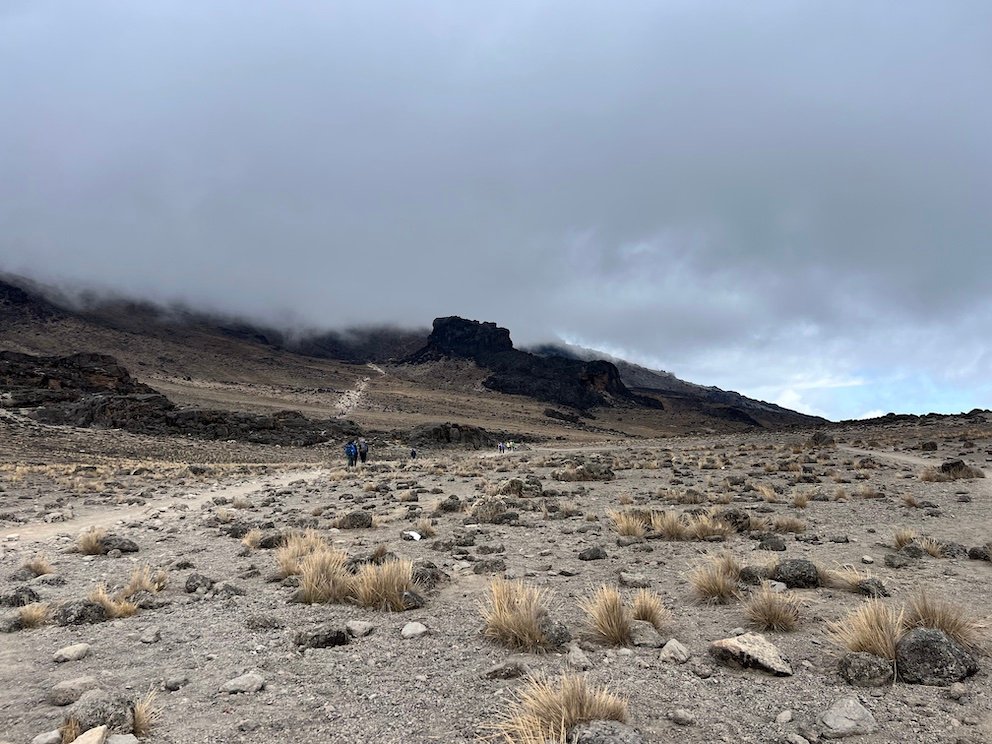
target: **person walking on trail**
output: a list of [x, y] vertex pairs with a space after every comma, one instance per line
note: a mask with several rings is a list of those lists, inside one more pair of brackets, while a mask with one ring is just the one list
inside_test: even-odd
[[349, 440], [347, 444], [345, 445], [344, 450], [347, 461], [347, 467], [351, 468], [355, 466], [358, 455], [358, 449], [354, 441], [355, 440]]
[[358, 441], [357, 448], [358, 456], [362, 464], [366, 464], [369, 449], [368, 444], [365, 438], [361, 437]]

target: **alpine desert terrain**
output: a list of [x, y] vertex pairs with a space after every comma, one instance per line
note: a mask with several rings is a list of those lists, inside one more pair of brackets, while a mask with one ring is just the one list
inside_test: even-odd
[[[446, 318], [395, 357], [379, 351], [344, 361], [201, 324], [123, 320], [68, 309], [7, 285], [0, 349], [0, 742], [169, 743], [302, 741], [363, 742], [738, 742], [798, 744], [831, 740], [973, 744], [992, 741], [989, 669], [992, 413], [978, 410], [957, 416], [902, 416], [835, 424], [646, 370], [633, 377], [612, 362], [518, 351], [496, 325]], [[362, 436], [371, 446], [367, 462], [346, 468], [342, 446]]]

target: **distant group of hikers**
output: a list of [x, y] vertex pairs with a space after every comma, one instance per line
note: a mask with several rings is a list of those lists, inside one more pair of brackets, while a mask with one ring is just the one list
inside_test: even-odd
[[515, 450], [516, 444], [514, 441], [500, 441], [497, 446], [498, 450], [501, 454], [507, 452], [511, 452]]
[[357, 440], [349, 440], [345, 446], [344, 451], [347, 461], [347, 467], [355, 467], [359, 462], [363, 464], [367, 461], [369, 449], [368, 444], [364, 437], [361, 437]]

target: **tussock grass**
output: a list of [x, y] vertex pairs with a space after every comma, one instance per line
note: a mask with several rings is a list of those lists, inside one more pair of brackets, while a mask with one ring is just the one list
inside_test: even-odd
[[495, 737], [507, 744], [567, 744], [567, 733], [579, 723], [597, 720], [613, 720], [626, 722], [628, 714], [628, 704], [625, 700], [611, 693], [608, 689], [590, 686], [584, 675], [564, 675], [554, 681], [543, 678], [531, 679], [518, 694], [504, 719], [493, 725]]
[[300, 573], [302, 561], [309, 556], [317, 552], [332, 550], [320, 534], [311, 529], [301, 533], [295, 533], [289, 536], [284, 545], [276, 549], [275, 556], [278, 574], [283, 578]]
[[719, 563], [711, 559], [710, 561], [699, 566], [692, 570], [689, 575], [689, 581], [694, 595], [700, 602], [715, 604], [725, 604], [738, 596], [738, 588], [736, 580], [727, 574]]
[[861, 584], [875, 576], [867, 570], [863, 572], [852, 565], [847, 564], [834, 569], [828, 569], [817, 566], [821, 584], [834, 589], [857, 593]]
[[802, 520], [795, 517], [784, 515], [778, 515], [771, 521], [771, 530], [777, 533], [801, 533], [806, 531], [806, 523]]
[[403, 593], [414, 589], [412, 574], [413, 566], [412, 561], [400, 559], [398, 560], [388, 560], [380, 564], [365, 564], [355, 577], [353, 583], [353, 593], [356, 603], [363, 607], [380, 610], [401, 611], [405, 609]]
[[945, 556], [945, 550], [943, 544], [932, 537], [927, 536], [920, 538], [916, 541], [919, 546], [932, 557], [941, 558]]
[[161, 719], [161, 710], [156, 706], [157, 696], [157, 691], [153, 690], [149, 690], [147, 694], [133, 704], [133, 727], [132, 731], [136, 737], [144, 737], [148, 735], [153, 727]]
[[421, 535], [422, 537], [427, 538], [435, 536], [437, 533], [430, 518], [424, 517], [415, 522], [413, 529]]
[[625, 646], [631, 643], [631, 618], [616, 587], [603, 585], [592, 595], [580, 601], [579, 606], [586, 615], [586, 622], [590, 633], [603, 643], [615, 646]]
[[54, 568], [44, 555], [40, 554], [36, 554], [22, 564], [22, 568], [26, 569], [32, 572], [35, 577], [50, 574], [54, 572]]
[[105, 529], [95, 527], [86, 530], [79, 535], [77, 542], [77, 548], [78, 552], [88, 555], [100, 555], [103, 551], [103, 541], [107, 534]]
[[711, 563], [720, 571], [735, 583], [739, 581], [742, 567], [738, 559], [729, 552], [724, 551], [713, 555], [710, 559]]
[[904, 614], [902, 609], [897, 610], [878, 599], [871, 599], [866, 601], [858, 608], [840, 620], [828, 623], [828, 634], [835, 643], [853, 652], [867, 652], [886, 659], [895, 660], [897, 643], [902, 634]]
[[688, 529], [678, 513], [669, 511], [664, 512], [652, 512], [651, 517], [651, 529], [659, 534], [666, 539], [671, 540], [683, 540], [688, 538]]
[[901, 498], [904, 505], [909, 508], [920, 508], [920, 502], [916, 499], [914, 495], [910, 494], [904, 494]]
[[91, 591], [87, 598], [91, 601], [102, 606], [109, 618], [121, 618], [130, 617], [136, 614], [139, 608], [137, 604], [124, 597], [114, 597], [109, 594], [106, 584], [101, 584]]
[[805, 509], [808, 505], [810, 498], [809, 494], [805, 492], [798, 492], [793, 497], [792, 503], [794, 507], [801, 509]]
[[894, 545], [896, 549], [901, 549], [916, 539], [917, 534], [912, 528], [900, 528], [894, 531]]
[[868, 484], [861, 484], [854, 491], [854, 495], [859, 498], [867, 500], [881, 498], [882, 494], [875, 487]]
[[241, 543], [252, 551], [258, 549], [260, 543], [264, 533], [258, 529], [252, 529], [242, 538]]
[[310, 604], [334, 602], [341, 602], [351, 595], [353, 576], [346, 570], [347, 554], [342, 551], [325, 546], [303, 558], [299, 565], [298, 573], [300, 577], [300, 596], [303, 601]]
[[926, 482], [948, 482], [963, 479], [976, 479], [985, 477], [984, 471], [971, 465], [964, 464], [950, 472], [944, 472], [939, 468], [932, 466], [925, 467], [920, 475], [920, 479]]
[[765, 502], [772, 503], [777, 503], [779, 500], [779, 496], [773, 487], [768, 484], [759, 484], [755, 487]]
[[168, 573], [162, 569], [152, 570], [149, 566], [145, 565], [134, 570], [127, 585], [120, 591], [119, 596], [124, 599], [129, 598], [140, 592], [158, 593], [168, 585], [169, 577]]
[[623, 511], [609, 510], [606, 515], [612, 520], [614, 530], [620, 535], [624, 536], [643, 537], [646, 533], [646, 529], [641, 515], [629, 510]]
[[732, 526], [714, 516], [712, 513], [695, 515], [689, 519], [687, 527], [687, 533], [692, 539], [701, 540], [714, 536], [727, 537], [736, 532]]
[[647, 589], [641, 589], [635, 596], [631, 608], [631, 615], [633, 619], [649, 622], [660, 632], [665, 628], [671, 625], [673, 618], [671, 611], [666, 608], [660, 596]]
[[31, 629], [39, 627], [48, 623], [51, 618], [51, 607], [46, 603], [32, 603], [18, 609], [18, 616], [19, 624], [22, 629]]
[[479, 607], [484, 624], [483, 635], [510, 648], [527, 651], [541, 650], [549, 646], [543, 627], [548, 612], [546, 591], [537, 587], [529, 586], [521, 581], [511, 581], [496, 577], [490, 584], [487, 601]]
[[931, 628], [940, 630], [963, 646], [975, 650], [980, 646], [982, 628], [978, 621], [967, 613], [963, 607], [945, 599], [931, 595], [923, 590], [910, 596], [903, 619], [904, 628]]
[[71, 716], [59, 727], [61, 738], [61, 744], [70, 744], [78, 738], [83, 732], [79, 720]]
[[800, 599], [788, 593], [777, 593], [766, 584], [749, 598], [744, 607], [744, 613], [751, 625], [762, 630], [783, 631], [790, 631], [795, 629], [798, 624], [800, 615]]

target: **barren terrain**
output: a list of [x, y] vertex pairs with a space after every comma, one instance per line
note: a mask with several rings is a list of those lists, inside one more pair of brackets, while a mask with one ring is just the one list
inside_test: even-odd
[[[723, 604], [700, 601], [689, 575], [711, 555], [729, 553], [745, 566], [767, 566], [784, 559], [808, 558], [825, 572], [848, 564], [881, 580], [894, 608], [922, 589], [954, 601], [986, 631], [992, 603], [987, 590], [992, 564], [954, 552], [895, 560], [894, 531], [907, 527], [938, 545], [982, 546], [990, 542], [990, 478], [937, 482], [920, 479], [925, 468], [959, 457], [980, 468], [992, 460], [992, 425], [984, 415], [836, 431], [836, 444], [812, 445], [807, 431], [520, 446], [512, 453], [436, 450], [411, 461], [400, 443], [374, 445], [370, 464], [355, 470], [343, 469], [338, 447], [282, 448], [221, 442], [192, 442], [38, 425], [7, 413], [0, 423], [4, 445], [0, 466], [0, 595], [28, 586], [49, 609], [86, 597], [101, 584], [117, 592], [139, 568], [163, 569], [168, 581], [131, 616], [89, 624], [45, 624], [0, 635], [0, 738], [24, 744], [64, 723], [69, 708], [51, 704], [55, 684], [80, 678], [133, 702], [152, 690], [158, 714], [146, 742], [253, 742], [317, 737], [339, 742], [461, 742], [491, 734], [526, 678], [489, 678], [487, 670], [520, 654], [483, 634], [480, 612], [494, 577], [516, 578], [549, 591], [550, 616], [568, 626], [573, 642], [522, 656], [531, 674], [579, 672], [628, 700], [629, 724], [647, 741], [801, 742], [825, 735], [821, 715], [840, 698], [856, 698], [873, 715], [876, 728], [855, 742], [992, 742], [992, 707], [985, 650], [977, 652], [981, 670], [958, 687], [891, 682], [877, 687], [853, 687], [837, 673], [843, 652], [827, 627], [864, 603], [864, 596], [835, 587], [788, 588], [801, 604], [794, 631], [759, 631], [780, 650], [794, 674], [782, 677], [720, 665], [708, 651], [710, 643], [749, 629], [744, 602], [757, 588], [744, 584]], [[273, 581], [276, 553], [256, 540], [311, 529], [354, 559], [378, 553], [435, 565], [444, 575], [436, 587], [417, 587], [425, 606], [401, 612], [375, 611], [350, 602], [291, 603], [299, 577]], [[740, 509], [768, 529], [779, 518], [796, 518], [780, 552], [759, 549], [766, 528], [696, 540], [619, 536], [610, 512]], [[653, 644], [615, 647], [590, 634], [580, 601], [604, 584], [617, 587], [629, 602], [640, 583], [659, 595], [673, 618]], [[135, 542], [138, 552], [85, 555], [75, 551], [80, 533], [93, 526]], [[298, 635], [320, 628], [344, 629], [349, 621], [367, 621], [373, 630], [342, 645], [311, 648]], [[225, 693], [223, 685], [245, 673], [257, 673], [264, 686], [255, 692]], [[611, 468], [613, 480], [568, 480], [582, 464]], [[39, 554], [51, 562], [50, 574], [14, 577], [23, 564]], [[663, 659], [662, 643], [676, 638], [692, 655], [684, 664]], [[89, 643], [88, 656], [62, 664], [52, 660], [59, 648]], [[369, 511], [373, 526], [342, 530], [340, 516]], [[437, 535], [403, 539], [426, 516]], [[417, 621], [427, 634], [405, 639], [400, 631]], [[580, 552], [600, 546], [606, 557], [581, 561]], [[370, 373], [368, 396], [389, 377]]]

